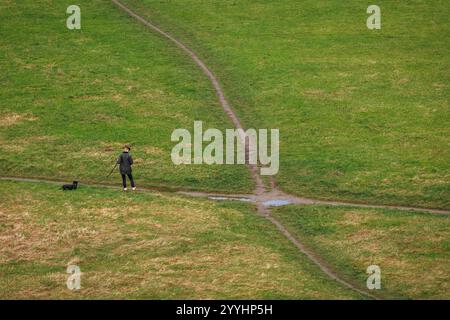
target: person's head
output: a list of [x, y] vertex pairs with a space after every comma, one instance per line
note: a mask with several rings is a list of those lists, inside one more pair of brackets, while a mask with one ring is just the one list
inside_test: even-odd
[[128, 144], [127, 143], [124, 147], [124, 152], [129, 152], [131, 150], [131, 146]]

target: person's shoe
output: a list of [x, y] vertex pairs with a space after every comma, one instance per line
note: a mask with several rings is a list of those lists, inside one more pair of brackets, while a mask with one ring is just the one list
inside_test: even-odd
[[127, 191], [127, 188], [123, 188], [123, 191]]
[[135, 191], [136, 191], [136, 187], [133, 187], [132, 190]]

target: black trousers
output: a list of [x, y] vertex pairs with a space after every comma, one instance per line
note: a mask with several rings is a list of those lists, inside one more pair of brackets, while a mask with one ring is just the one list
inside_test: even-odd
[[135, 185], [132, 174], [130, 173], [126, 173], [128, 174], [121, 174], [123, 185], [124, 188], [128, 187], [127, 186], [126, 181], [126, 177], [127, 175], [130, 181], [131, 185], [134, 189]]

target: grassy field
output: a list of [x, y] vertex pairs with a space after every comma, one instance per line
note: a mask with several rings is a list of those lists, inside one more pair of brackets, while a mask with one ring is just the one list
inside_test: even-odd
[[[0, 299], [21, 298], [104, 298], [203, 299], [220, 298], [309, 299], [342, 298], [349, 299], [361, 297], [329, 280], [266, 220], [256, 215], [252, 206], [235, 202], [220, 203], [164, 194], [140, 193], [126, 194], [116, 191], [81, 186], [77, 192], [63, 192], [54, 185], [24, 183], [0, 182], [0, 294]], [[77, 264], [81, 270], [81, 291], [71, 291], [66, 288], [66, 269], [68, 264]]]
[[344, 273], [350, 279], [358, 279], [359, 283], [364, 284], [368, 276], [365, 272], [369, 265], [378, 265], [381, 270], [381, 288], [378, 293], [390, 298], [437, 299], [450, 299], [450, 274], [449, 270], [450, 252], [450, 217], [436, 215], [413, 213], [391, 210], [341, 208], [318, 206], [306, 207], [298, 206], [290, 206], [275, 210], [275, 216], [285, 223], [294, 234], [333, 266]]
[[[333, 282], [292, 245], [270, 222], [256, 215], [254, 205], [237, 202], [216, 202], [161, 192], [122, 193], [117, 190], [89, 187], [88, 182], [118, 184], [118, 176], [106, 177], [124, 143], [133, 144], [134, 171], [138, 186], [249, 193], [255, 187], [245, 166], [174, 166], [170, 158], [172, 130], [179, 128], [193, 129], [194, 120], [203, 120], [205, 128], [233, 128], [219, 104], [209, 82], [193, 62], [174, 45], [136, 22], [107, 0], [80, 0], [83, 29], [71, 31], [66, 28], [66, 9], [73, 1], [27, 0], [3, 0], [0, 7], [0, 176], [31, 177], [82, 182], [77, 192], [63, 192], [54, 184], [0, 181], [0, 299], [26, 298], [47, 299], [136, 299], [357, 299], [363, 297]], [[222, 2], [209, 0], [120, 0], [177, 37], [195, 50], [217, 75], [232, 106], [246, 127], [281, 129], [280, 173], [275, 177], [283, 191], [318, 198], [450, 209], [450, 75], [450, 41], [449, 1], [377, 1], [382, 11], [382, 30], [366, 29], [368, 1], [310, 0], [239, 0]], [[382, 271], [382, 289], [377, 293], [384, 298], [449, 299], [450, 217], [392, 210], [364, 209], [318, 206], [286, 206], [273, 212], [297, 238], [347, 280], [364, 289], [369, 264], [378, 264]], [[82, 271], [82, 291], [67, 290], [67, 265], [78, 264]]]
[[82, 29], [71, 31], [66, 28], [66, 9], [73, 1], [6, 1], [0, 3], [0, 69], [0, 175], [54, 178], [71, 180], [75, 178], [81, 181], [112, 182], [118, 177], [105, 178], [124, 143], [132, 143], [135, 161], [135, 174], [139, 185], [245, 192], [252, 190], [252, 184], [245, 166], [176, 166], [171, 163], [170, 152], [175, 143], [170, 142], [171, 132], [177, 128], [186, 128], [192, 131], [194, 120], [203, 120], [205, 128], [230, 128], [231, 124], [223, 112], [209, 83], [192, 62], [171, 44], [131, 20], [108, 1], [78, 1], [82, 18]]
[[323, 198], [443, 208], [450, 208], [450, 136], [449, 132], [450, 64], [450, 22], [448, 18], [450, 3], [444, 0], [378, 1], [382, 15], [382, 30], [368, 30], [366, 26], [366, 9], [370, 3], [366, 1], [314, 0], [290, 0], [272, 1], [256, 0], [218, 1], [196, 0], [191, 1], [123, 0], [127, 4], [179, 37], [200, 54], [218, 75], [235, 109], [247, 127], [279, 128], [281, 141], [280, 173], [276, 178], [283, 189], [298, 194]]

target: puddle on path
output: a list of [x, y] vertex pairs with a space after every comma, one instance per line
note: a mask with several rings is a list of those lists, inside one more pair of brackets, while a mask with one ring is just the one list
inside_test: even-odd
[[275, 199], [273, 200], [269, 200], [262, 203], [266, 206], [282, 206], [290, 204], [292, 204], [292, 202], [288, 200]]
[[221, 201], [230, 200], [239, 201], [248, 202], [252, 202], [253, 200], [246, 198], [228, 197], [213, 196], [209, 196], [208, 199]]
[[[251, 202], [255, 202], [255, 199], [240, 197], [235, 197], [215, 196], [208, 196], [208, 199], [220, 201], [230, 201], [230, 200], [234, 201]], [[289, 200], [283, 199], [270, 199], [272, 200], [267, 200], [262, 202], [264, 206], [274, 206], [274, 207], [278, 206], [282, 206], [290, 204], [294, 203], [293, 202]]]

